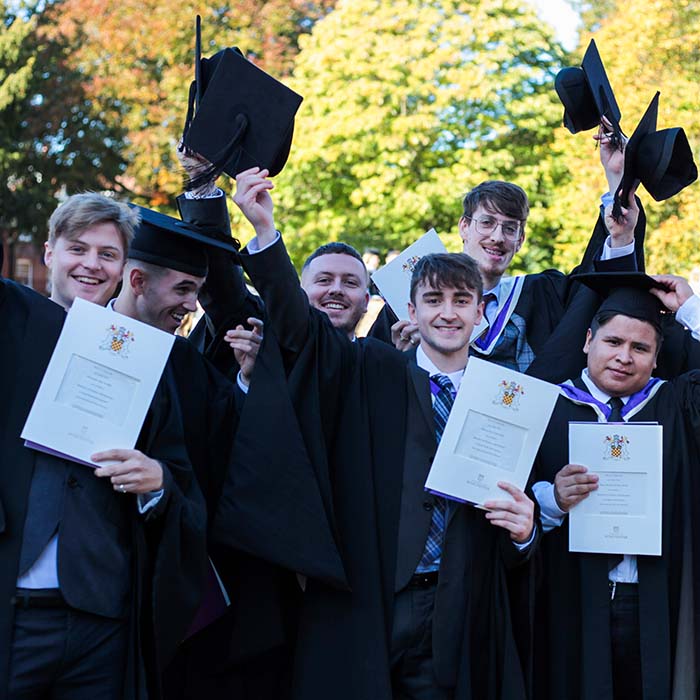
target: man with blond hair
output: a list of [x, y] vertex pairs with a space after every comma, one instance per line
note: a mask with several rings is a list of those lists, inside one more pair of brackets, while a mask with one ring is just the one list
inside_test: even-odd
[[50, 272], [49, 282], [51, 299], [68, 310], [76, 296], [104, 306], [114, 295], [121, 278], [128, 250], [138, 223], [138, 214], [127, 205], [104, 195], [92, 192], [87, 192], [71, 196], [54, 211], [49, 220], [49, 235], [45, 245], [44, 260]]

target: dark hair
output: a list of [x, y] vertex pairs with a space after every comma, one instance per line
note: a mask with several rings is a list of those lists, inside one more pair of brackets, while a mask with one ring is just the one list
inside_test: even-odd
[[356, 259], [365, 267], [365, 264], [359, 252], [354, 247], [342, 242], [330, 242], [319, 247], [306, 259], [302, 267], [302, 271], [308, 267], [313, 260], [321, 256], [331, 254], [341, 254], [348, 255]]
[[[590, 323], [591, 338], [595, 337], [598, 330], [603, 327], [616, 316], [620, 315], [625, 316], [629, 315], [611, 309], [597, 312]], [[646, 319], [638, 319], [639, 320], [646, 322], [654, 329], [656, 338], [656, 353], [658, 356], [663, 340], [663, 334], [661, 328], [652, 323]], [[637, 318], [633, 316], [628, 316], [631, 318]]]
[[454, 288], [462, 290], [469, 289], [477, 293], [477, 301], [481, 301], [483, 293], [483, 282], [476, 261], [464, 253], [441, 253], [427, 255], [420, 259], [413, 271], [411, 280], [410, 293], [411, 303], [415, 304], [415, 296], [418, 285], [427, 282], [433, 289]]
[[464, 196], [463, 201], [463, 218], [471, 218], [474, 212], [480, 205], [487, 209], [521, 222], [521, 231], [524, 232], [525, 225], [529, 212], [529, 205], [527, 196], [524, 190], [515, 184], [503, 181], [495, 180], [482, 182]]

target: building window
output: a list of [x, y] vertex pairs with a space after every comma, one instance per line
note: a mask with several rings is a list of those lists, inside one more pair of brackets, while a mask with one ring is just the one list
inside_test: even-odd
[[33, 287], [33, 264], [30, 258], [18, 258], [15, 265], [15, 280], [20, 283], [28, 286]]

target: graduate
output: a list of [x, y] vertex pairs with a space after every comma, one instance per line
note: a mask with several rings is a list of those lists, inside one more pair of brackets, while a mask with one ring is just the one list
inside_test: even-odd
[[[532, 500], [516, 488], [504, 484], [515, 500], [493, 502], [489, 514], [466, 505], [450, 504], [423, 492], [423, 484], [440, 436], [426, 364], [373, 339], [353, 341], [350, 319], [366, 301], [367, 275], [360, 257], [334, 243], [320, 248], [302, 273], [302, 289], [274, 225], [267, 171], [253, 168], [238, 174], [235, 201], [255, 228], [257, 236], [242, 254], [243, 264], [265, 302], [269, 320], [265, 337], [241, 420], [232, 481], [224, 490], [215, 524], [215, 534], [307, 575], [297, 641], [292, 698], [377, 698], [526, 698], [528, 680], [519, 643], [531, 633], [513, 621], [529, 619], [527, 584], [530, 558], [538, 540]], [[413, 299], [416, 319], [425, 334], [424, 354], [444, 373], [458, 381], [466, 364], [470, 332], [482, 315], [480, 274], [469, 257], [448, 255], [426, 258], [423, 272], [416, 271]], [[257, 511], [242, 508], [236, 490], [262, 494]], [[337, 293], [343, 283], [357, 288], [351, 296]], [[520, 598], [509, 586], [512, 578], [522, 584]], [[297, 424], [304, 440], [296, 439]]]
[[114, 463], [96, 470], [26, 448], [19, 436], [65, 319], [64, 308], [26, 288], [0, 278], [0, 309], [5, 323], [0, 353], [1, 383], [6, 398], [0, 409], [0, 464], [0, 557], [3, 562], [0, 579], [5, 607], [0, 619], [0, 699], [20, 697], [145, 699], [159, 697], [160, 675], [185, 631], [199, 601], [205, 564], [206, 513], [181, 437], [182, 426], [178, 403], [161, 381], [134, 450], [112, 449], [95, 458]]
[[[698, 676], [693, 591], [698, 591], [694, 573], [697, 564], [692, 529], [697, 517], [697, 463], [700, 438], [700, 372], [692, 371], [668, 382], [652, 376], [662, 337], [662, 307], [676, 314], [677, 323], [687, 325], [695, 338], [700, 338], [700, 299], [682, 278], [667, 276], [648, 277], [641, 274], [585, 275], [580, 279], [605, 298], [582, 341], [588, 367], [564, 385], [535, 463], [533, 488], [540, 504], [545, 533], [542, 540], [543, 584], [537, 598], [536, 653], [536, 698], [616, 700], [663, 698], [695, 698]], [[567, 435], [569, 421], [653, 422], [663, 426], [662, 556], [611, 556], [568, 552], [568, 512], [598, 487], [598, 477], [585, 465], [569, 464]]]

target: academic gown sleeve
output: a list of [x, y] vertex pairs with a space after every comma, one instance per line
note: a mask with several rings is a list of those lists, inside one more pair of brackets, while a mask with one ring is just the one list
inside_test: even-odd
[[159, 674], [174, 654], [177, 646], [182, 640], [201, 599], [207, 564], [206, 545], [206, 508], [195, 478], [184, 446], [181, 414], [178, 402], [167, 382], [161, 380], [140, 435], [138, 446], [143, 453], [159, 461], [163, 468], [163, 495], [156, 506], [140, 517], [144, 521], [145, 541], [136, 548], [138, 578], [141, 586], [141, 603], [132, 607], [142, 623], [145, 639], [152, 645], [154, 661]]
[[[189, 341], [229, 378], [234, 378], [239, 368], [233, 353], [223, 339], [226, 332], [240, 324], [247, 326], [247, 318], [252, 317], [263, 319], [264, 311], [262, 300], [250, 292], [245, 282], [242, 269], [236, 262], [233, 256], [225, 251], [213, 248], [208, 252], [209, 268], [206, 280], [199, 294], [199, 300], [206, 313], [189, 336]], [[199, 199], [189, 199], [183, 194], [176, 199], [182, 221], [196, 225], [206, 231], [211, 231], [213, 236], [231, 239], [230, 223], [225, 194], [218, 197]]]
[[[254, 255], [241, 254], [245, 267], [265, 301], [268, 323], [242, 412], [233, 452], [233, 464], [228, 474], [214, 524], [212, 535], [217, 542], [243, 550], [284, 567], [343, 588], [347, 582], [334, 534], [330, 477], [325, 457], [325, 422], [333, 419], [317, 402], [314, 408], [296, 406], [289, 387], [290, 373], [304, 382], [305, 390], [294, 394], [304, 403], [318, 400], [320, 385], [337, 386], [327, 394], [337, 398], [340, 375], [350, 342], [330, 327], [321, 333], [318, 326], [328, 321], [315, 317], [281, 240], [269, 248]], [[311, 416], [320, 425], [314, 446], [305, 441], [298, 421], [298, 412]], [[328, 357], [328, 363], [321, 368], [313, 359], [318, 355]], [[323, 350], [324, 341], [341, 349], [336, 353]]]

